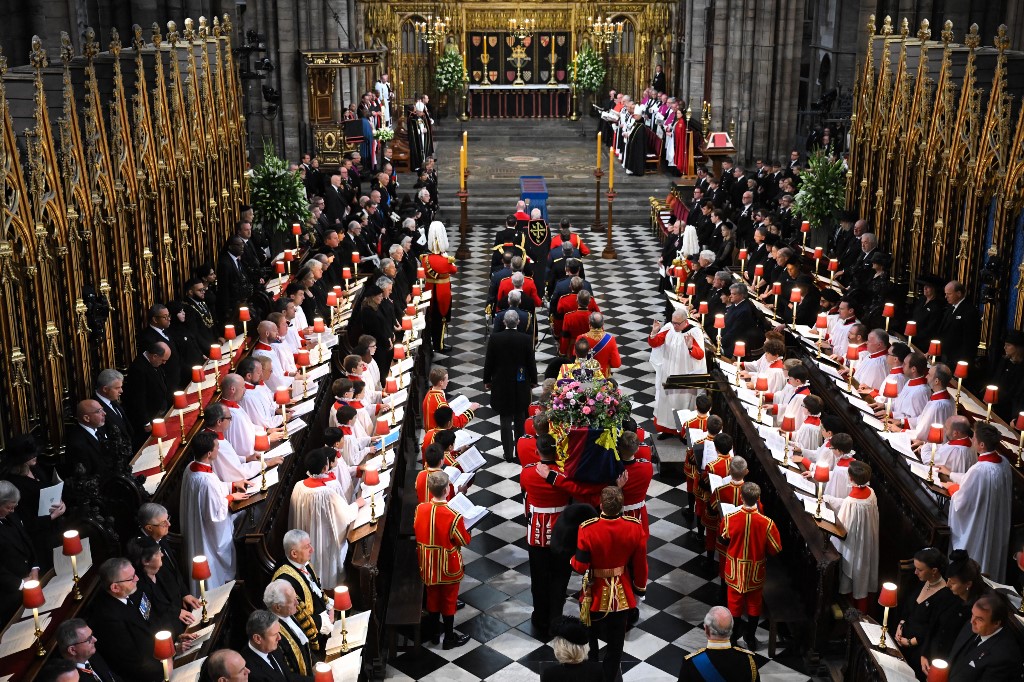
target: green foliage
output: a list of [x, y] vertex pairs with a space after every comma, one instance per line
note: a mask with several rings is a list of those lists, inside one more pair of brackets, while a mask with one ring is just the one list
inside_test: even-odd
[[303, 224], [311, 217], [304, 186], [298, 172], [290, 172], [287, 161], [276, 156], [272, 145], [268, 143], [264, 147], [264, 162], [254, 169], [250, 182], [250, 194], [255, 220], [268, 230], [286, 231], [294, 221]]
[[464, 77], [463, 62], [462, 55], [456, 50], [445, 51], [438, 62], [435, 74], [435, 84], [440, 92], [452, 92], [462, 87]]
[[605, 77], [606, 69], [600, 54], [596, 53], [589, 45], [584, 45], [583, 49], [576, 55], [573, 68], [574, 76], [573, 81], [581, 91], [585, 93], [594, 92], [601, 89]]
[[378, 128], [374, 133], [374, 138], [381, 142], [387, 142], [393, 139], [395, 133], [389, 128]]
[[822, 152], [818, 151], [809, 156], [807, 169], [801, 175], [801, 186], [794, 199], [794, 208], [796, 213], [810, 222], [812, 228], [828, 225], [836, 212], [843, 209], [845, 205], [845, 187], [846, 179], [841, 160], [831, 161]]

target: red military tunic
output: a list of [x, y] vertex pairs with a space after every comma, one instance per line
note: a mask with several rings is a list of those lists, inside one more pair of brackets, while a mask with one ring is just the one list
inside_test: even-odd
[[442, 254], [426, 254], [421, 257], [425, 272], [425, 282], [426, 290], [433, 291], [431, 304], [442, 317], [447, 317], [451, 309], [451, 285], [450, 276], [458, 272], [453, 258]]
[[[415, 483], [415, 487], [418, 504], [426, 503], [430, 501], [430, 495], [426, 485], [427, 478], [430, 473], [443, 470], [441, 468], [433, 469], [428, 467], [418, 472]], [[447, 499], [450, 500], [456, 495], [454, 487], [450, 483]]]
[[[640, 449], [633, 458], [622, 463], [628, 473], [627, 482], [622, 486], [623, 498], [623, 515], [639, 520], [644, 531], [645, 539], [649, 538], [649, 522], [646, 504], [646, 497], [654, 472], [652, 462], [647, 458], [640, 457]], [[649, 449], [645, 445], [642, 449], [646, 449], [649, 456]]]
[[[423, 428], [425, 431], [437, 428], [437, 424], [434, 418], [434, 412], [440, 407], [449, 405], [443, 389], [433, 387], [428, 390], [423, 400], [422, 407], [422, 412]], [[453, 428], [464, 428], [473, 417], [473, 410], [467, 410], [467, 412], [453, 416], [452, 424]]]
[[579, 483], [568, 478], [560, 468], [553, 465], [547, 479], [549, 484], [566, 492], [574, 499], [579, 502], [584, 502], [600, 509], [600, 495], [605, 485], [598, 483]]
[[[571, 233], [569, 240], [573, 247], [575, 247], [579, 251], [582, 256], [586, 256], [591, 253], [590, 249], [583, 242], [580, 236], [575, 233]], [[550, 247], [551, 251], [561, 247], [563, 240], [561, 234], [557, 234], [552, 237]]]
[[[692, 443], [686, 452], [684, 459], [684, 473], [687, 483], [687, 490], [691, 495], [696, 495], [697, 484], [700, 472], [699, 462], [695, 458], [695, 451], [699, 445], [703, 451], [704, 439], [696, 443]], [[708, 415], [700, 415], [688, 421], [683, 427], [683, 433], [685, 437], [689, 438], [689, 429], [691, 428], [706, 431]]]
[[529, 521], [527, 532], [527, 543], [532, 546], [543, 547], [549, 546], [552, 529], [560, 514], [571, 501], [570, 496], [567, 492], [551, 486], [536, 470], [537, 462], [523, 465], [520, 477], [520, 484], [525, 493], [524, 503]]
[[417, 543], [417, 556], [421, 577], [426, 587], [427, 612], [454, 615], [456, 611], [459, 584], [464, 574], [461, 547], [470, 544], [470, 535], [467, 530], [462, 516], [449, 508], [446, 503], [430, 501], [417, 506], [414, 518], [414, 530]]
[[[554, 312], [551, 317], [553, 331], [557, 339], [561, 339], [562, 323], [565, 315], [578, 310], [578, 299], [576, 293], [568, 293], [562, 295], [556, 303]], [[591, 298], [588, 308], [589, 312], [601, 312], [594, 298]]]
[[590, 584], [592, 599], [590, 610], [594, 612], [617, 612], [636, 607], [636, 594], [645, 594], [648, 575], [648, 567], [646, 551], [646, 539], [640, 522], [633, 518], [620, 516], [609, 518], [602, 513], [600, 517], [583, 522], [579, 529], [576, 554], [571, 559], [572, 568], [579, 573], [591, 572]]
[[761, 614], [761, 592], [765, 579], [767, 556], [781, 552], [781, 539], [777, 528], [772, 520], [756, 510], [743, 507], [727, 517], [722, 522], [722, 536], [726, 543], [724, 580], [726, 584], [729, 609], [734, 617], [743, 616], [743, 602], [746, 601], [746, 615], [757, 616]]
[[521, 465], [525, 467], [530, 464], [535, 464], [541, 460], [537, 452], [536, 437], [528, 434], [523, 436], [517, 441], [516, 448], [516, 453]]
[[716, 459], [709, 463], [701, 473], [699, 486], [704, 496], [705, 502], [702, 507], [701, 521], [706, 530], [705, 541], [705, 549], [711, 552], [715, 547], [716, 535], [718, 531], [720, 518], [718, 510], [712, 506], [712, 495], [709, 474], [713, 474], [724, 478], [729, 476], [729, 468], [731, 457], [719, 454]]
[[[594, 357], [600, 364], [605, 377], [611, 377], [611, 369], [621, 367], [622, 363], [615, 337], [608, 333], [610, 338], [604, 346]], [[577, 338], [584, 338], [592, 349], [600, 342], [607, 332], [595, 330], [591, 330]]]
[[[522, 292], [522, 296], [531, 298], [536, 306], [541, 306], [542, 302], [532, 277], [526, 277], [523, 285]], [[513, 289], [511, 277], [506, 277], [500, 281], [498, 288], [496, 299], [499, 305], [505, 301], [507, 296]]]
[[559, 350], [561, 355], [567, 356], [571, 356], [574, 343], [577, 337], [588, 332], [590, 328], [589, 321], [590, 310], [575, 310], [565, 315], [563, 319], [562, 326], [562, 335], [559, 341]]

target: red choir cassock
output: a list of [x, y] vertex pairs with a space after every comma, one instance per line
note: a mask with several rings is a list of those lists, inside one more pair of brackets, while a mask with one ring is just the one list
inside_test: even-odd
[[[696, 443], [692, 443], [685, 453], [683, 471], [687, 482], [687, 491], [692, 495], [696, 496], [697, 484], [700, 473], [700, 464], [703, 454], [704, 438]], [[700, 415], [690, 420], [684, 425], [682, 430], [685, 437], [689, 438], [689, 429], [698, 429], [706, 432], [708, 415]], [[695, 453], [699, 449], [701, 456], [696, 458]]]
[[[442, 471], [442, 469], [433, 469], [428, 467], [418, 472], [415, 483], [415, 487], [418, 504], [426, 503], [430, 501], [430, 495], [426, 486], [427, 476], [431, 473], [437, 471]], [[450, 500], [456, 495], [454, 486], [449, 485], [449, 491], [446, 499]]]
[[781, 539], [777, 528], [772, 520], [756, 510], [743, 507], [727, 517], [722, 522], [722, 536], [726, 543], [724, 580], [726, 584], [728, 607], [734, 618], [746, 614], [750, 616], [761, 616], [762, 591], [765, 580], [767, 556], [781, 552]]
[[543, 547], [549, 546], [552, 529], [560, 514], [571, 501], [570, 496], [567, 492], [551, 486], [536, 470], [537, 462], [524, 465], [520, 477], [520, 484], [526, 494], [524, 499], [529, 525], [527, 529], [527, 543], [532, 546]]
[[461, 547], [470, 544], [470, 535], [467, 530], [462, 516], [449, 508], [446, 503], [431, 501], [417, 506], [414, 518], [414, 529], [417, 545], [417, 555], [420, 573], [426, 589], [427, 612], [451, 616], [456, 613], [459, 584], [464, 575]]
[[623, 611], [636, 607], [636, 596], [645, 594], [648, 575], [648, 567], [646, 549], [646, 538], [640, 522], [633, 518], [621, 516], [610, 518], [603, 515], [580, 524], [576, 552], [571, 561], [572, 568], [579, 573], [591, 572], [590, 587], [592, 600], [589, 611], [606, 613]]
[[[712, 492], [710, 503], [715, 509], [719, 519], [719, 525], [715, 528], [716, 550], [719, 556], [720, 570], [720, 575], [724, 584], [725, 556], [728, 544], [721, 536], [721, 503], [742, 507], [741, 491], [744, 481], [736, 482], [730, 478], [729, 482]], [[763, 513], [763, 507], [758, 500], [758, 511]]]
[[[425, 431], [437, 428], [437, 424], [434, 418], [434, 413], [440, 407], [449, 405], [443, 390], [439, 388], [430, 388], [423, 400], [421, 413], [423, 422], [423, 427]], [[452, 422], [452, 428], [464, 428], [473, 417], [473, 410], [467, 410], [467, 412], [460, 414], [454, 414]]]

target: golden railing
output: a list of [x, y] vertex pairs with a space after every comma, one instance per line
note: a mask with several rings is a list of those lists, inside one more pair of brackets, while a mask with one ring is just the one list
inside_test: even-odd
[[[971, 293], [983, 293], [982, 352], [1002, 324], [1021, 325], [1024, 308], [1024, 268], [1011, 267], [1016, 222], [1024, 205], [1024, 114], [1006, 91], [1009, 38], [1003, 25], [994, 39], [995, 59], [990, 87], [978, 87], [978, 55], [981, 42], [977, 25], [971, 25], [960, 44], [955, 44], [953, 23], [946, 21], [938, 42], [932, 41], [928, 21], [922, 22], [914, 39], [905, 19], [896, 33], [888, 16], [879, 31], [873, 15], [869, 18], [866, 58], [857, 75], [846, 194], [847, 206], [871, 222], [882, 246], [894, 254], [897, 263], [906, 263], [912, 298], [914, 280], [927, 273], [961, 280]], [[1001, 260], [1002, 267], [983, 284], [980, 270], [992, 256]], [[939, 48], [943, 52], [937, 75], [929, 71], [928, 53]], [[1019, 293], [1015, 309], [1007, 310], [1007, 294], [1014, 285]], [[958, 51], [964, 59], [952, 59]]]
[[[29, 68], [10, 73], [0, 52], [0, 214], [0, 447], [9, 435], [36, 430], [56, 448], [62, 443], [63, 423], [77, 401], [91, 394], [96, 374], [105, 367], [125, 368], [135, 356], [135, 335], [149, 304], [181, 298], [183, 281], [203, 262], [213, 262], [237, 218], [239, 205], [246, 200], [243, 105], [231, 55], [231, 18], [222, 19], [186, 21], [183, 34], [169, 21], [166, 35], [154, 24], [147, 44], [141, 27], [135, 26], [132, 48], [124, 48], [115, 30], [104, 54], [91, 27], [85, 31], [81, 55], [75, 55], [68, 34], [62, 34], [59, 70], [51, 67], [40, 38], [33, 37]], [[113, 63], [112, 73], [101, 83], [96, 63]], [[11, 112], [14, 101], [31, 104], [31, 110]], [[109, 305], [108, 315], [97, 314], [97, 301]]]

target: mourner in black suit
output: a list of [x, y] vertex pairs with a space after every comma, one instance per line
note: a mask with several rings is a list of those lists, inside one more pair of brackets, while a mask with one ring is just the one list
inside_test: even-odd
[[[583, 654], [584, 648], [588, 643], [588, 630], [576, 617], [560, 616], [552, 622], [551, 633], [554, 638], [552, 643], [557, 663], [544, 665], [541, 670], [540, 678], [541, 682], [592, 682], [603, 677], [603, 668], [599, 661], [587, 659]], [[571, 653], [583, 657], [578, 662], [571, 658]]]
[[938, 338], [938, 334], [947, 306], [943, 293], [945, 281], [938, 277], [926, 275], [919, 278], [918, 283], [922, 284], [922, 295], [915, 306], [909, 319], [917, 322], [917, 332], [914, 336], [919, 339], [918, 344], [922, 343], [926, 345], [929, 340]]
[[76, 408], [76, 423], [68, 427], [65, 432], [65, 450], [63, 462], [58, 468], [63, 478], [99, 475], [102, 479], [111, 473], [113, 464], [104, 447], [106, 413], [100, 401], [88, 399], [79, 402]]
[[239, 236], [235, 235], [229, 238], [226, 248], [218, 260], [217, 273], [219, 288], [217, 299], [217, 311], [221, 321], [229, 324], [235, 320], [238, 307], [247, 305], [253, 293], [253, 284], [241, 258], [244, 251], [244, 242]]
[[240, 650], [249, 671], [249, 682], [304, 682], [313, 680], [312, 675], [304, 675], [293, 672], [289, 667], [279, 646], [282, 625], [274, 613], [264, 610], [257, 610], [250, 615], [246, 624], [247, 644]]
[[733, 628], [733, 619], [726, 607], [716, 606], [710, 610], [704, 620], [704, 630], [708, 639], [707, 646], [696, 651], [684, 658], [678, 678], [679, 682], [711, 682], [715, 680], [727, 680], [731, 682], [756, 682], [760, 679], [756, 661], [751, 652], [731, 645], [730, 639]]
[[725, 310], [725, 327], [722, 333], [722, 351], [725, 356], [734, 356], [734, 345], [736, 341], [744, 341], [748, 352], [761, 348], [764, 343], [764, 333], [761, 323], [761, 317], [747, 297], [748, 293], [745, 284], [732, 284], [729, 290], [729, 302]]
[[22, 581], [35, 577], [33, 569], [40, 566], [33, 545], [18, 513], [14, 511], [20, 498], [20, 493], [13, 483], [6, 481], [0, 481], [0, 546], [3, 550], [0, 554], [0, 618], [7, 622], [22, 604], [20, 588]]
[[62, 659], [70, 662], [78, 668], [79, 682], [121, 682], [122, 678], [116, 675], [96, 649], [97, 640], [92, 630], [84, 619], [73, 618], [63, 622], [58, 626], [56, 634], [56, 653]]
[[112, 436], [115, 429], [119, 431], [130, 443], [133, 439], [133, 430], [128, 419], [127, 412], [120, 401], [123, 391], [124, 379], [122, 374], [112, 369], [105, 369], [99, 373], [96, 383], [95, 400], [100, 403], [105, 413], [105, 419], [104, 430], [108, 436]]
[[52, 471], [37, 463], [39, 451], [33, 436], [25, 434], [10, 439], [7, 443], [0, 464], [0, 477], [12, 483], [20, 494], [19, 506], [25, 514], [21, 518], [26, 532], [31, 539], [41, 572], [45, 573], [52, 565], [52, 548], [60, 544], [58, 532], [66, 506], [60, 501], [40, 515], [36, 515], [39, 505], [42, 490], [53, 485]]
[[532, 338], [527, 333], [516, 331], [521, 319], [516, 311], [506, 311], [504, 319], [505, 329], [491, 335], [488, 342], [483, 373], [484, 386], [491, 391], [491, 407], [499, 414], [501, 438], [505, 461], [513, 461], [515, 441], [523, 434], [524, 421], [531, 399], [531, 390], [537, 383], [537, 372]]
[[330, 181], [325, 188], [323, 196], [325, 205], [324, 212], [327, 216], [328, 223], [334, 226], [340, 226], [346, 214], [347, 207], [349, 200], [341, 184], [341, 176], [337, 174], [331, 176]]
[[651, 87], [659, 93], [666, 92], [666, 79], [661, 64], [655, 66], [655, 73], [651, 81]]
[[170, 332], [172, 316], [168, 307], [160, 304], [156, 304], [150, 308], [148, 318], [149, 325], [138, 334], [138, 350], [143, 351], [152, 347], [157, 343], [165, 343], [170, 350], [170, 354], [164, 358], [163, 369], [167, 389], [172, 392], [178, 390], [186, 384], [182, 384], [183, 372], [182, 356], [177, 344]]
[[137, 574], [138, 596], [145, 595], [152, 606], [152, 611], [149, 621], [155, 631], [169, 630], [176, 636], [182, 634], [187, 626], [192, 623], [190, 614], [183, 621], [182, 616], [184, 599], [188, 591], [176, 577], [162, 569], [163, 551], [160, 545], [150, 537], [143, 535], [128, 541], [127, 552]]
[[144, 443], [148, 436], [148, 426], [151, 420], [164, 414], [171, 404], [171, 391], [166, 380], [163, 365], [169, 350], [165, 343], [157, 343], [142, 352], [130, 365], [125, 383], [124, 402], [135, 438], [133, 444], [135, 450]]
[[973, 682], [981, 680], [988, 682], [1015, 682], [1021, 678], [1022, 662], [1021, 647], [1009, 627], [1010, 614], [1003, 598], [995, 594], [987, 594], [978, 598], [973, 607], [971, 620], [965, 626], [953, 644], [948, 682]]
[[152, 605], [144, 594], [139, 594], [137, 588], [138, 577], [134, 568], [128, 560], [122, 557], [106, 560], [99, 568], [99, 583], [97, 594], [90, 609], [88, 619], [97, 639], [97, 649], [115, 672], [122, 677], [133, 682], [156, 682], [163, 679], [161, 663], [153, 657], [154, 636], [157, 631], [152, 622]]
[[948, 304], [943, 316], [938, 333], [938, 338], [942, 343], [942, 352], [945, 363], [953, 369], [960, 360], [971, 362], [977, 354], [980, 337], [980, 319], [976, 307], [967, 300], [965, 287], [959, 281], [952, 281], [945, 285], [945, 297]]

